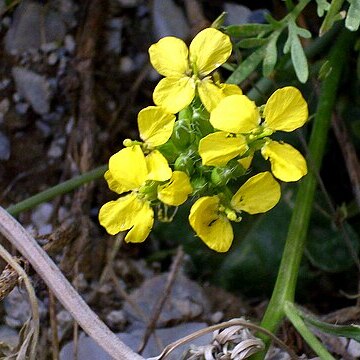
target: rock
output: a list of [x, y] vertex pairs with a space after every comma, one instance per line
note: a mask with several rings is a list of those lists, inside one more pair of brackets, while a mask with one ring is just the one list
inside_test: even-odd
[[180, 38], [185, 39], [189, 36], [190, 32], [190, 27], [181, 8], [176, 5], [173, 0], [153, 0], [152, 15], [154, 29], [155, 41], [165, 36], [175, 36]]
[[5, 37], [5, 49], [8, 53], [17, 54], [33, 49], [39, 49], [43, 43], [54, 42], [61, 42], [65, 36], [66, 30], [65, 26], [58, 13], [47, 9], [50, 8], [37, 2], [26, 0], [28, 1], [22, 1], [15, 11], [12, 23]]
[[8, 160], [10, 157], [11, 150], [10, 149], [10, 142], [7, 136], [0, 131], [0, 160]]
[[76, 48], [76, 43], [74, 37], [71, 35], [67, 35], [65, 36], [64, 45], [65, 49], [71, 54], [74, 53], [74, 52]]
[[[196, 283], [186, 278], [183, 274], [179, 273], [172, 287], [171, 292], [165, 303], [157, 323], [157, 327], [161, 327], [165, 326], [171, 322], [176, 322], [195, 319], [208, 312], [209, 308], [208, 300], [204, 294], [202, 288]], [[149, 316], [154, 312], [154, 307], [164, 290], [168, 274], [162, 274], [145, 281], [142, 286], [130, 294], [130, 299], [137, 304], [144, 314]], [[130, 321], [138, 322], [142, 320], [138, 313], [134, 310], [130, 303], [125, 303], [124, 307], [124, 311]]]
[[30, 304], [29, 304], [27, 296], [26, 291], [20, 291], [18, 287], [15, 287], [10, 293], [4, 300], [4, 309], [6, 314], [5, 319], [6, 324], [11, 327], [21, 327], [29, 318], [31, 314]]
[[15, 67], [12, 69], [12, 73], [15, 80], [17, 90], [21, 96], [25, 98], [27, 102], [29, 102], [35, 112], [41, 115], [49, 112], [50, 108], [50, 101], [51, 95], [49, 83], [45, 77], [34, 72], [26, 69], [22, 67]]
[[[165, 346], [189, 334], [206, 327], [208, 324], [192, 322], [194, 323], [187, 323], [172, 327], [156, 330], [155, 334], [160, 343], [161, 343]], [[80, 336], [78, 344], [78, 360], [111, 360], [111, 357], [90, 338], [86, 336]], [[128, 333], [120, 333], [116, 335], [129, 347], [136, 351], [139, 346], [145, 330], [141, 329]], [[178, 360], [181, 358], [181, 354], [193, 344], [197, 346], [208, 344], [211, 340], [212, 334], [207, 334], [200, 338], [198, 338], [189, 343], [187, 343], [174, 351], [165, 359], [170, 360]], [[152, 357], [160, 354], [163, 349], [159, 347], [158, 342], [152, 334], [142, 354], [143, 358]], [[60, 353], [60, 360], [73, 360], [74, 358], [73, 342], [70, 342], [63, 347]]]

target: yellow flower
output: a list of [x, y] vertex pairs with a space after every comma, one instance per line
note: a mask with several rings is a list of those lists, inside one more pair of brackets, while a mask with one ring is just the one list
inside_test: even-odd
[[164, 37], [150, 47], [149, 50], [150, 60], [153, 66], [159, 73], [165, 77], [159, 82], [154, 91], [153, 96], [155, 104], [160, 105], [171, 113], [176, 113], [189, 105], [194, 98], [197, 92], [202, 102], [207, 110], [211, 111], [227, 93], [241, 93], [240, 89], [231, 85], [226, 85], [222, 87], [216, 82], [209, 75], [227, 60], [231, 54], [232, 48], [231, 42], [228, 36], [213, 28], [207, 28], [199, 33], [193, 40], [188, 48], [182, 40], [175, 37]]
[[112, 156], [109, 161], [109, 169], [104, 176], [107, 181], [110, 189], [120, 194], [130, 191], [132, 192], [124, 196], [115, 201], [110, 201], [102, 206], [99, 213], [99, 220], [109, 233], [113, 235], [121, 231], [130, 230], [124, 239], [128, 242], [141, 242], [145, 240], [151, 230], [154, 220], [154, 212], [150, 205], [150, 201], [146, 195], [147, 189], [147, 181], [165, 181], [171, 178], [172, 172], [166, 160], [159, 151], [155, 150], [145, 157], [139, 145], [125, 148]]
[[[274, 141], [267, 137], [276, 131], [283, 131], [290, 132], [304, 125], [308, 117], [308, 110], [307, 105], [299, 90], [293, 87], [285, 87], [274, 92], [267, 102], [261, 115], [254, 102], [249, 99], [244, 95], [232, 95], [224, 98], [210, 114], [210, 122], [215, 128], [224, 132], [235, 134], [237, 138], [246, 135], [248, 142], [265, 139], [261, 152], [264, 158], [270, 160], [272, 172], [278, 179], [289, 182], [298, 180], [307, 173], [306, 161], [300, 153], [290, 145]], [[215, 145], [209, 135], [200, 141], [199, 152], [204, 165], [224, 166], [232, 157], [244, 154], [246, 150], [243, 142], [236, 152], [233, 137], [225, 136], [221, 147]]]
[[237, 221], [238, 219], [235, 212], [239, 212], [244, 211], [253, 214], [266, 212], [275, 206], [280, 198], [280, 186], [269, 172], [262, 172], [252, 177], [244, 183], [234, 195], [231, 200], [230, 207], [226, 207], [221, 203], [221, 199], [218, 195], [202, 197], [195, 202], [190, 211], [189, 220], [190, 224], [196, 233], [208, 247], [218, 252], [225, 252], [229, 250], [233, 240], [233, 231], [230, 220]]

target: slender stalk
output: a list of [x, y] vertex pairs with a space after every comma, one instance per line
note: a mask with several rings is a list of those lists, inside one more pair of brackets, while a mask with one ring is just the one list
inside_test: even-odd
[[61, 183], [48, 189], [11, 206], [6, 209], [12, 216], [16, 216], [23, 211], [30, 209], [42, 203], [50, 200], [59, 195], [67, 193], [75, 189], [80, 186], [98, 178], [102, 177], [107, 169], [107, 165], [104, 165], [97, 168], [68, 180]]
[[307, 327], [305, 323], [298, 313], [293, 303], [289, 302], [285, 302], [284, 308], [286, 315], [291, 322], [297, 330], [302, 336], [308, 344], [322, 360], [335, 360], [335, 358], [326, 350], [322, 344], [312, 333]]
[[350, 32], [344, 29], [340, 34], [329, 55], [329, 60], [332, 70], [330, 74], [324, 81], [321, 87], [319, 101], [311, 135], [309, 145], [309, 149], [308, 162], [311, 170], [301, 183], [299, 189], [297, 196], [294, 210], [289, 227], [288, 234], [279, 270], [277, 279], [271, 299], [261, 324], [265, 329], [275, 332], [285, 315], [284, 308], [286, 301], [294, 302], [296, 284], [301, 260], [305, 244], [307, 231], [311, 213], [313, 200], [317, 184], [316, 173], [320, 167], [324, 153], [328, 130], [330, 126], [331, 116], [335, 103], [337, 91], [342, 71], [345, 64], [353, 36]]

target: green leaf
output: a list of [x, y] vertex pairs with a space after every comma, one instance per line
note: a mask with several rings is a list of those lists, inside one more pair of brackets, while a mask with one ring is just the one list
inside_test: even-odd
[[254, 23], [254, 24], [231, 25], [225, 28], [225, 32], [229, 35], [235, 37], [248, 37], [255, 36], [261, 33], [265, 34], [266, 33], [270, 32], [272, 30], [272, 26], [269, 24], [258, 24]]
[[302, 46], [298, 37], [294, 36], [293, 38], [292, 36], [291, 47], [291, 56], [295, 72], [300, 82], [304, 83], [307, 81], [309, 73], [307, 60]]
[[240, 48], [252, 48], [261, 46], [267, 43], [268, 41], [268, 39], [258, 38], [250, 38], [248, 39], [244, 39], [240, 41], [235, 45]]
[[265, 49], [266, 49], [264, 58], [263, 63], [263, 74], [266, 78], [267, 77], [272, 73], [276, 64], [277, 58], [277, 46], [276, 46], [279, 33], [278, 34], [278, 35], [271, 38]]
[[264, 57], [266, 48], [264, 46], [259, 48], [244, 60], [236, 69], [233, 73], [227, 80], [226, 82], [232, 84], [239, 84], [249, 76], [256, 68], [260, 63]]
[[318, 319], [313, 315], [308, 314], [296, 307], [297, 312], [303, 319], [306, 323], [316, 328], [325, 333], [334, 335], [353, 339], [360, 342], [360, 325], [336, 325], [323, 322]]
[[319, 17], [322, 17], [326, 11], [328, 11], [330, 7], [330, 3], [329, 3], [325, 0], [316, 0], [317, 4], [317, 13]]
[[349, 7], [345, 23], [346, 28], [350, 30], [350, 31], [354, 31], [358, 30], [360, 23], [360, 0], [348, 0], [350, 3], [350, 7]]
[[317, 212], [316, 215], [312, 220], [312, 225], [309, 232], [306, 248], [306, 255], [313, 265], [324, 271], [331, 272], [339, 272], [347, 270], [354, 265], [348, 246], [347, 246], [345, 237], [346, 235], [355, 253], [359, 252], [359, 240], [358, 236], [351, 226], [344, 222], [344, 231], [336, 227], [332, 220]]

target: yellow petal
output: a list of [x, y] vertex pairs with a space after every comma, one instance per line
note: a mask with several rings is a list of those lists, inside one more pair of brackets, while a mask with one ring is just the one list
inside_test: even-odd
[[241, 95], [243, 94], [241, 88], [238, 86], [234, 84], [229, 84], [221, 83], [219, 85], [223, 93], [224, 97], [232, 95]]
[[189, 77], [185, 76], [181, 78], [169, 77], [160, 80], [160, 81], [154, 90], [153, 99], [155, 104], [161, 106], [170, 113], [176, 113], [183, 109], [190, 104], [193, 99], [195, 95], [195, 84], [194, 80]]
[[200, 76], [205, 76], [227, 61], [232, 51], [232, 45], [229, 37], [218, 30], [211, 28], [207, 28], [197, 34], [190, 44], [190, 61], [197, 71]]
[[158, 150], [155, 150], [151, 152], [146, 156], [146, 162], [148, 171], [147, 180], [164, 181], [165, 181], [171, 178], [172, 172], [171, 168], [170, 168], [166, 159]]
[[185, 43], [180, 39], [173, 37], [164, 37], [155, 44], [151, 45], [149, 49], [150, 61], [153, 66], [160, 75], [181, 78], [189, 70], [188, 53], [188, 49]]
[[136, 243], [143, 242], [148, 236], [153, 226], [154, 220], [154, 212], [150, 205], [148, 201], [143, 201], [141, 209], [137, 213], [134, 217], [133, 222], [133, 226], [126, 236], [125, 239], [126, 242]]
[[206, 78], [201, 81], [197, 81], [197, 88], [199, 95], [200, 98], [207, 111], [210, 112], [218, 105], [221, 100], [225, 97], [222, 91], [218, 86], [214, 84], [210, 78]]
[[121, 231], [128, 230], [133, 226], [133, 222], [138, 213], [141, 209], [143, 204], [142, 201], [137, 198], [135, 194], [132, 193], [123, 197], [122, 197], [115, 201], [111, 201], [107, 203], [102, 206], [99, 212], [99, 221], [102, 226], [104, 226], [109, 234], [114, 235]]
[[306, 102], [297, 88], [289, 86], [279, 89], [274, 92], [268, 100], [264, 109], [265, 125], [273, 130], [279, 130], [289, 132], [294, 130], [304, 125], [308, 118], [308, 107]]
[[171, 135], [173, 131], [175, 120], [175, 115], [169, 113], [160, 107], [156, 106], [150, 106], [146, 108], [141, 110], [138, 115], [138, 126], [141, 139], [145, 142], [151, 147], [159, 146], [167, 142]]
[[292, 147], [291, 145], [274, 141], [271, 141], [262, 148], [261, 152], [264, 158], [270, 160], [272, 173], [279, 179], [286, 182], [297, 181], [302, 177], [307, 174], [307, 167], [306, 162], [304, 158], [299, 151]]
[[174, 171], [171, 178], [169, 183], [159, 187], [158, 195], [158, 199], [164, 203], [168, 205], [174, 206], [178, 206], [184, 203], [187, 199], [189, 194], [191, 194], [192, 190], [189, 177], [185, 172], [179, 171]]
[[217, 129], [233, 133], [248, 133], [257, 128], [259, 124], [259, 112], [254, 102], [249, 99], [244, 95], [232, 95], [222, 99], [216, 108], [210, 113], [210, 123]]
[[233, 240], [233, 232], [232, 227], [228, 219], [223, 215], [218, 213], [219, 211], [220, 200], [218, 196], [204, 197], [197, 200], [192, 207], [190, 212], [189, 219], [190, 225], [205, 244], [210, 248], [218, 252], [225, 252], [229, 250]]
[[246, 141], [244, 137], [240, 135], [237, 137], [229, 137], [228, 133], [219, 131], [208, 135], [200, 140], [198, 152], [202, 159], [202, 164], [209, 166], [221, 166], [226, 165], [228, 161], [243, 153], [248, 149]]
[[104, 177], [107, 182], [110, 189], [111, 190], [119, 194], [121, 194], [124, 192], [128, 191], [130, 189], [127, 189], [115, 180], [114, 179], [109, 170], [107, 170], [104, 175]]
[[242, 166], [245, 170], [249, 169], [250, 165], [251, 165], [254, 154], [255, 153], [251, 153], [250, 155], [240, 159], [238, 161]]
[[121, 150], [109, 158], [109, 170], [111, 174], [113, 181], [116, 181], [123, 192], [139, 188], [145, 181], [148, 173], [144, 155], [139, 145], [135, 145], [137, 146], [128, 147]]
[[231, 206], [237, 211], [244, 211], [250, 214], [254, 214], [266, 212], [275, 206], [279, 201], [281, 193], [280, 186], [276, 180], [273, 177], [270, 172], [262, 172], [252, 177], [243, 184], [233, 197], [231, 201]]

